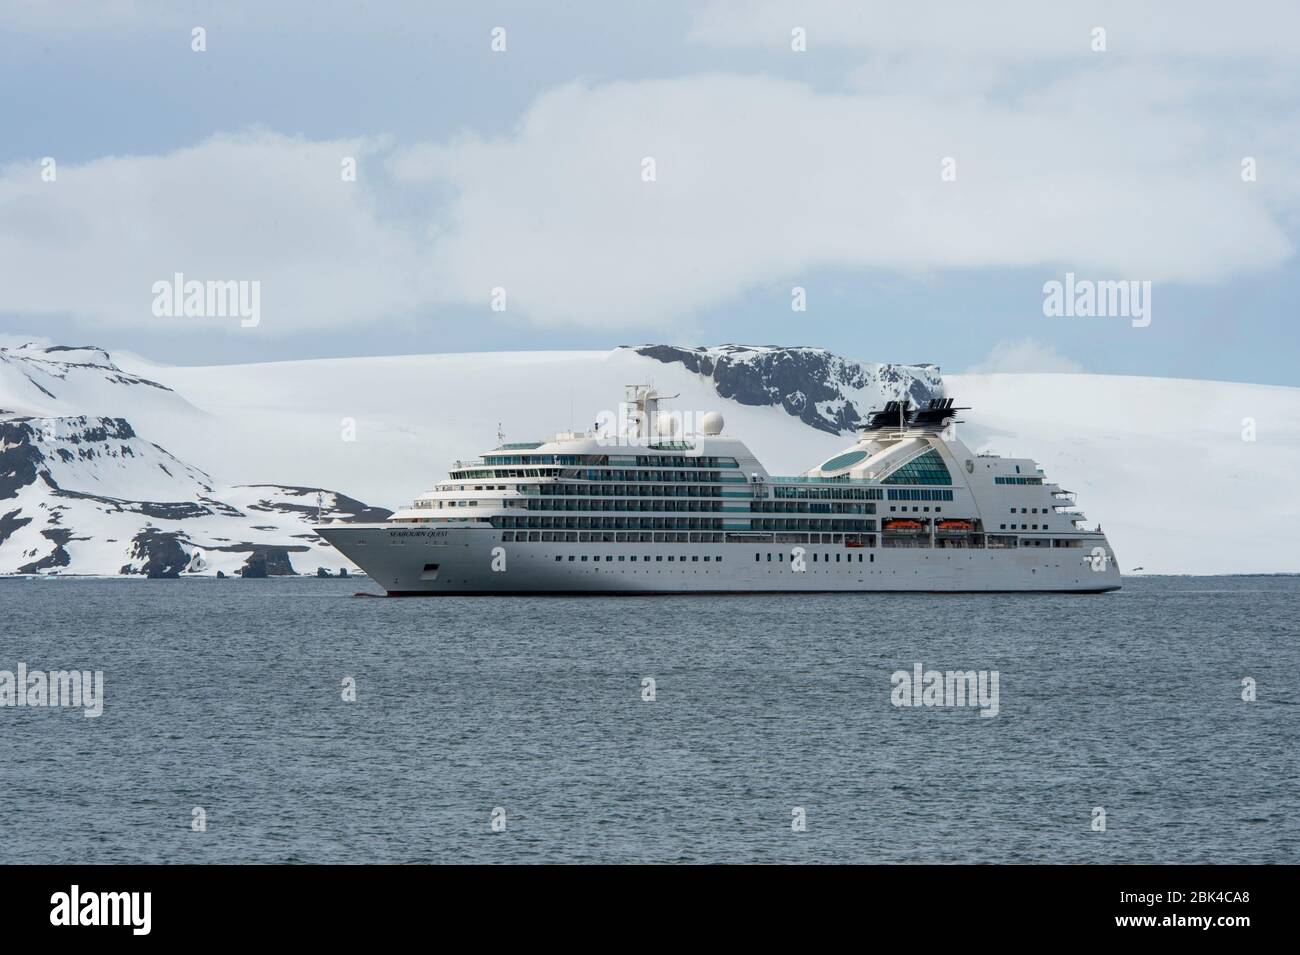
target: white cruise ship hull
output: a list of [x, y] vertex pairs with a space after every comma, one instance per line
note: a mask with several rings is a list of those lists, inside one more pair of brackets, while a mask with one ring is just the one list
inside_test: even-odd
[[[847, 547], [842, 544], [722, 543], [504, 542], [500, 531], [488, 525], [451, 527], [383, 524], [322, 525], [315, 530], [393, 596], [548, 594], [635, 594], [845, 592], [918, 592], [941, 593], [1041, 592], [1099, 593], [1121, 588], [1121, 577], [1104, 536], [1082, 541], [1083, 547]], [[1098, 560], [1095, 548], [1102, 548], [1106, 559]]]

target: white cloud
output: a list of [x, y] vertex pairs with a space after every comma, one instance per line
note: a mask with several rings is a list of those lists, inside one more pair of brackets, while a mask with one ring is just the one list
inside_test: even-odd
[[1052, 346], [1037, 340], [1027, 338], [1016, 341], [1004, 341], [997, 344], [984, 361], [967, 369], [964, 374], [1045, 373], [1081, 373], [1085, 371], [1084, 367], [1076, 361], [1062, 355]]
[[265, 132], [216, 137], [196, 146], [160, 156], [107, 157], [81, 165], [57, 164], [55, 181], [43, 181], [38, 160], [0, 168], [0, 279], [4, 310], [21, 314], [66, 313], [97, 322], [129, 326], [180, 326], [219, 323], [223, 318], [157, 318], [152, 314], [153, 284], [181, 272], [187, 279], [260, 281], [263, 327], [270, 332], [351, 322], [402, 312], [422, 299], [410, 289], [420, 281], [416, 242], [390, 218], [380, 219], [373, 190], [341, 180], [342, 157], [356, 157], [362, 166], [379, 144], [360, 141], [310, 142]]
[[[479, 302], [489, 287], [504, 285], [523, 313], [544, 322], [574, 321], [597, 324], [672, 318], [727, 301], [757, 284], [798, 279], [823, 266], [896, 270], [1038, 266], [1140, 280], [1211, 281], [1279, 264], [1293, 251], [1264, 190], [1250, 188], [1238, 176], [1239, 143], [1216, 143], [1205, 123], [1184, 111], [1158, 107], [1112, 83], [1084, 76], [1040, 92], [1034, 101], [1011, 105], [981, 100], [959, 106], [940, 98], [816, 92], [804, 84], [760, 76], [706, 75], [599, 87], [572, 85], [542, 96], [509, 139], [401, 150], [391, 167], [399, 177], [449, 183], [457, 196], [433, 246], [436, 285], [452, 298]], [[1270, 159], [1279, 179], [1296, 167], [1291, 153]], [[657, 182], [642, 182], [639, 163], [647, 155], [657, 163]], [[941, 159], [957, 159], [957, 182], [940, 181]]]
[[[508, 137], [488, 141], [469, 133], [446, 142], [394, 147], [382, 140], [307, 141], [270, 132], [220, 136], [166, 155], [111, 157], [59, 168], [57, 183], [42, 182], [37, 159], [0, 168], [0, 313], [72, 315], [118, 325], [213, 323], [214, 319], [157, 319], [150, 313], [152, 283], [182, 271], [187, 278], [262, 281], [262, 331], [277, 333], [429, 313], [451, 305], [487, 309], [492, 288], [505, 287], [510, 316], [548, 325], [681, 324], [758, 286], [802, 283], [817, 269], [877, 269], [912, 274], [939, 269], [1042, 268], [1044, 281], [1068, 269], [1097, 279], [1214, 282], [1277, 266], [1293, 254], [1283, 223], [1293, 214], [1300, 174], [1295, 138], [1229, 100], [1220, 112], [1200, 108], [1208, 83], [1194, 71], [1169, 71], [1152, 64], [1118, 63], [1068, 73], [1010, 98], [987, 95], [981, 83], [957, 96], [936, 85], [890, 88], [889, 71], [860, 74], [852, 92], [822, 92], [802, 83], [760, 75], [711, 74], [594, 86], [572, 83], [541, 95]], [[1238, 161], [1258, 154], [1262, 181], [1242, 183]], [[360, 159], [358, 182], [340, 181], [343, 156]], [[956, 159], [957, 181], [940, 180], [942, 158]], [[656, 159], [657, 182], [642, 182], [642, 158]]]

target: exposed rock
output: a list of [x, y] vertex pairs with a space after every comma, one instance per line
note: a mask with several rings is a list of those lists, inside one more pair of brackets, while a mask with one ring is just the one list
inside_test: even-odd
[[250, 555], [243, 567], [238, 572], [241, 577], [248, 579], [262, 579], [268, 577], [266, 561], [265, 558], [254, 555]]
[[65, 528], [55, 528], [42, 531], [42, 536], [53, 542], [54, 548], [45, 556], [36, 561], [25, 564], [17, 569], [18, 574], [34, 574], [55, 568], [62, 568], [70, 566], [71, 558], [64, 546], [72, 537], [72, 532]]
[[124, 574], [141, 574], [154, 579], [177, 579], [190, 562], [190, 556], [181, 545], [181, 531], [164, 531], [148, 526], [134, 537], [130, 554], [134, 561], [123, 566], [120, 572]]
[[371, 507], [351, 497], [319, 488], [277, 485], [243, 485], [252, 490], [264, 488], [270, 489], [282, 496], [292, 498], [302, 498], [301, 502], [295, 501], [277, 501], [269, 499], [248, 505], [248, 509], [302, 515], [315, 519], [318, 509], [316, 503], [317, 494], [323, 494], [326, 500], [326, 507], [321, 511], [322, 519], [338, 519], [350, 522], [382, 522], [392, 515], [392, 511], [383, 508]]
[[712, 379], [718, 395], [751, 406], [781, 406], [787, 413], [822, 431], [839, 434], [862, 428], [872, 408], [882, 406], [888, 400], [907, 397], [917, 405], [944, 394], [938, 367], [930, 364], [908, 365], [852, 362], [818, 348], [725, 345], [713, 348], [691, 348], [657, 345], [637, 347], [636, 353], [667, 363], [679, 362], [690, 371]]
[[[309, 531], [317, 516], [318, 498], [321, 520], [381, 520], [390, 513], [326, 489], [265, 484], [219, 487], [206, 472], [180, 461], [163, 448], [142, 438], [125, 418], [79, 415], [62, 417], [0, 416], [0, 573], [139, 574], [170, 579], [184, 573], [232, 573], [253, 558], [253, 571], [273, 576], [294, 573], [289, 553], [309, 551], [321, 542]], [[56, 388], [67, 375], [79, 374], [78, 387], [85, 388], [87, 368], [110, 373], [104, 354], [83, 349], [39, 350], [41, 357], [14, 357], [31, 349], [0, 350], [0, 370], [13, 385], [15, 368], [43, 393]], [[112, 381], [126, 385], [153, 384], [127, 375], [119, 381], [113, 372]], [[49, 359], [48, 351], [80, 356], [83, 361]], [[267, 511], [278, 515], [274, 525], [264, 522]], [[94, 547], [77, 548], [80, 541], [94, 542]]]
[[[268, 546], [266, 547], [252, 547], [249, 555], [239, 573], [244, 578], [264, 578], [270, 576], [292, 576], [296, 574], [289, 557], [289, 550], [306, 551], [307, 547], [296, 547], [292, 548]], [[223, 549], [246, 549], [242, 546], [234, 548]]]

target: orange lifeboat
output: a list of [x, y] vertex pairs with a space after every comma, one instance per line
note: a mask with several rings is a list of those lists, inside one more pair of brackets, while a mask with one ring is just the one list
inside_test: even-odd
[[958, 519], [947, 519], [939, 522], [937, 526], [938, 530], [945, 531], [968, 531], [972, 530], [973, 526], [972, 522], [968, 520]]
[[884, 521], [884, 529], [888, 531], [919, 531], [925, 527], [920, 521], [909, 519], [888, 519]]

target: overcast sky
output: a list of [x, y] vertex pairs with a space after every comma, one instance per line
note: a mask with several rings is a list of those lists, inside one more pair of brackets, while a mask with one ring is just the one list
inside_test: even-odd
[[[1300, 384], [1296, 248], [1300, 202], [1300, 4], [1284, 2], [697, 3], [190, 2], [167, 0], [44, 3], [6, 0], [0, 14], [0, 345], [27, 338], [104, 345], [179, 364], [435, 351], [609, 347], [640, 342], [808, 344], [865, 360], [937, 362], [945, 369], [1070, 370]], [[1044, 284], [1070, 272], [1085, 280], [1151, 282], [1150, 320], [1044, 316]], [[180, 272], [188, 279], [260, 282], [260, 320], [154, 315], [154, 283]], [[806, 289], [807, 311], [791, 310], [793, 287]], [[492, 310], [493, 288], [505, 289], [505, 311]], [[203, 27], [206, 50], [194, 51], [193, 28]], [[504, 28], [505, 51], [492, 50], [495, 27]]]

